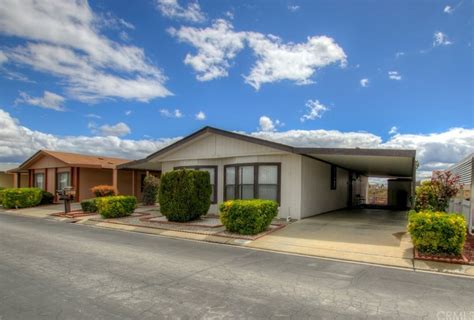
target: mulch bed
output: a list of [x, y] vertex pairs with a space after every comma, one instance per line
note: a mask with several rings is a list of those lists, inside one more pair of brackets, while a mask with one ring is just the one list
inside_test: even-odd
[[468, 233], [466, 240], [464, 248], [464, 254], [467, 258], [468, 259], [470, 264], [474, 264], [474, 236], [469, 234]]
[[66, 218], [71, 218], [71, 219], [83, 217], [88, 216], [98, 215], [96, 214], [98, 213], [84, 212], [81, 210], [74, 210], [68, 213], [62, 212], [55, 213], [49, 214], [52, 216]]
[[217, 216], [207, 215], [207, 216], [199, 218], [189, 222], [176, 222], [168, 221], [165, 216], [156, 217], [150, 216], [139, 219], [142, 221], [146, 221], [151, 223], [166, 224], [173, 224], [177, 226], [189, 226], [209, 228], [215, 228], [222, 227], [223, 225]]
[[432, 254], [419, 252], [415, 247], [414, 251], [414, 255], [415, 259], [431, 261], [439, 262], [443, 262], [457, 264], [468, 264], [469, 262], [468, 258], [463, 254], [460, 256], [445, 255], [437, 254]]

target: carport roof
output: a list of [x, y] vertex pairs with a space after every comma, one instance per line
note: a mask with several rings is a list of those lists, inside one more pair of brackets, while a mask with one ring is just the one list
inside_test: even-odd
[[195, 139], [205, 134], [212, 133], [269, 147], [286, 152], [298, 154], [338, 166], [345, 169], [369, 176], [386, 177], [412, 177], [414, 171], [416, 151], [404, 149], [371, 149], [349, 148], [330, 148], [308, 147], [296, 147], [254, 137], [207, 126], [160, 150], [143, 159], [132, 161], [118, 166], [119, 169], [131, 168], [136, 169], [141, 169], [156, 170], [162, 164], [155, 162], [150, 162], [151, 159], [158, 157]]

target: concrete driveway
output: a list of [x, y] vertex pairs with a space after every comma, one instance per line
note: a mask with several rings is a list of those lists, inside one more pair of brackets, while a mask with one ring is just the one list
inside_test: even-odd
[[[41, 218], [47, 217], [53, 213], [64, 212], [64, 203], [57, 203], [59, 204], [44, 205], [35, 207], [18, 209], [3, 209], [4, 212], [17, 214], [20, 215], [32, 217]], [[71, 205], [71, 210], [77, 210], [81, 209], [80, 203], [74, 202]]]
[[413, 268], [413, 249], [409, 234], [406, 233], [407, 219], [407, 212], [371, 209], [347, 209], [324, 214], [305, 219], [291, 224], [285, 228], [252, 242], [249, 246], [264, 249], [325, 257], [402, 267]]

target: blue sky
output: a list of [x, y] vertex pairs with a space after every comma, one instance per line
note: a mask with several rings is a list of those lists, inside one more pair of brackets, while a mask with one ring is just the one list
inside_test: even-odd
[[427, 171], [445, 166], [474, 151], [473, 42], [473, 1], [193, 1], [158, 0], [136, 1], [131, 7], [128, 1], [55, 2], [46, 0], [38, 4], [3, 0], [0, 13], [0, 106], [4, 129], [1, 161], [22, 161], [35, 147], [58, 148], [82, 152], [99, 152], [138, 158], [205, 125], [240, 131], [287, 143], [321, 146], [397, 147], [416, 148]]

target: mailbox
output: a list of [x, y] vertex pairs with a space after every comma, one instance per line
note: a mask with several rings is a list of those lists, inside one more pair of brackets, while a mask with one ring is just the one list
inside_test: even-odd
[[74, 199], [76, 192], [72, 187], [66, 187], [62, 190], [57, 190], [56, 194], [57, 193], [59, 200], [63, 200], [64, 201], [65, 213], [67, 213], [71, 211], [71, 201]]

